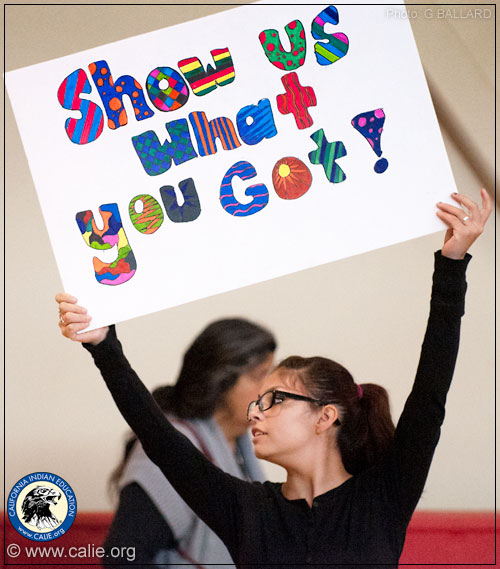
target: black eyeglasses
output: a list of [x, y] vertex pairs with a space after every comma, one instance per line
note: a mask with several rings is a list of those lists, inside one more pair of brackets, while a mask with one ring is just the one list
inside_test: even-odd
[[[259, 396], [257, 400], [250, 402], [247, 411], [247, 420], [250, 420], [250, 414], [253, 410], [257, 406], [261, 412], [268, 410], [275, 405], [283, 403], [287, 398], [296, 400], [305, 401], [319, 405], [326, 405], [334, 402], [328, 401], [322, 401], [298, 394], [286, 392], [278, 390], [270, 390]], [[340, 425], [340, 421], [337, 419], [335, 423], [336, 425]]]

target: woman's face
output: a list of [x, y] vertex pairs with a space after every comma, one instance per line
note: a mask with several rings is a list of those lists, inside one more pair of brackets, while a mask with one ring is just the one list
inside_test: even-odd
[[[249, 417], [255, 454], [259, 458], [267, 460], [285, 467], [296, 462], [302, 451], [309, 448], [315, 436], [315, 430], [319, 412], [309, 402], [285, 398], [282, 402], [275, 404], [269, 409], [263, 412], [256, 406], [250, 413]], [[260, 393], [262, 394], [270, 390], [278, 390], [305, 396], [309, 396], [299, 382], [290, 382], [281, 374], [274, 372], [267, 377], [262, 386]]]
[[241, 428], [241, 434], [247, 433], [249, 425], [246, 416], [248, 406], [251, 401], [256, 399], [261, 392], [263, 383], [270, 372], [272, 368], [274, 360], [274, 353], [270, 352], [265, 360], [249, 371], [241, 375], [231, 389], [225, 394], [224, 407], [227, 412], [231, 414], [233, 422]]

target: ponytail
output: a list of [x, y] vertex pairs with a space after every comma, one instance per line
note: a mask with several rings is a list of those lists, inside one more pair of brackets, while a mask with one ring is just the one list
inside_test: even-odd
[[341, 425], [338, 431], [337, 442], [345, 468], [350, 474], [356, 474], [365, 470], [381, 459], [387, 452], [394, 436], [395, 429], [390, 412], [389, 398], [386, 390], [377, 384], [367, 383], [361, 385], [362, 396], [357, 403], [351, 406], [350, 413], [345, 410], [342, 414]]

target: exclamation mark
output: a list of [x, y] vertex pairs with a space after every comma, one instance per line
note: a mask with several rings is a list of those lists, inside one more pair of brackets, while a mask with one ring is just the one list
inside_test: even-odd
[[[365, 137], [378, 157], [382, 155], [381, 145], [380, 141], [384, 123], [385, 121], [385, 114], [382, 108], [359, 114], [352, 119], [351, 124], [363, 137]], [[381, 158], [374, 164], [374, 171], [377, 173], [383, 173], [387, 169], [389, 164], [387, 158]]]

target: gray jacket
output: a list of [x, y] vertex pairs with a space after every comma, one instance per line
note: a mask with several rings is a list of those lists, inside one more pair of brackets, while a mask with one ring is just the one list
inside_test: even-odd
[[[121, 488], [133, 482], [138, 483], [151, 499], [159, 511], [165, 518], [179, 544], [178, 550], [161, 550], [152, 562], [156, 564], [167, 564], [170, 569], [185, 569], [190, 560], [201, 566], [208, 565], [222, 569], [231, 569], [232, 560], [225, 546], [215, 533], [206, 526], [183, 501], [155, 464], [150, 461], [138, 441], [130, 455], [119, 483]], [[237, 458], [233, 453], [222, 431], [214, 419], [179, 420], [169, 416], [172, 423], [218, 466], [226, 472], [242, 479], [261, 481], [266, 480], [253, 451], [252, 444], [248, 435], [240, 437], [237, 441]]]

